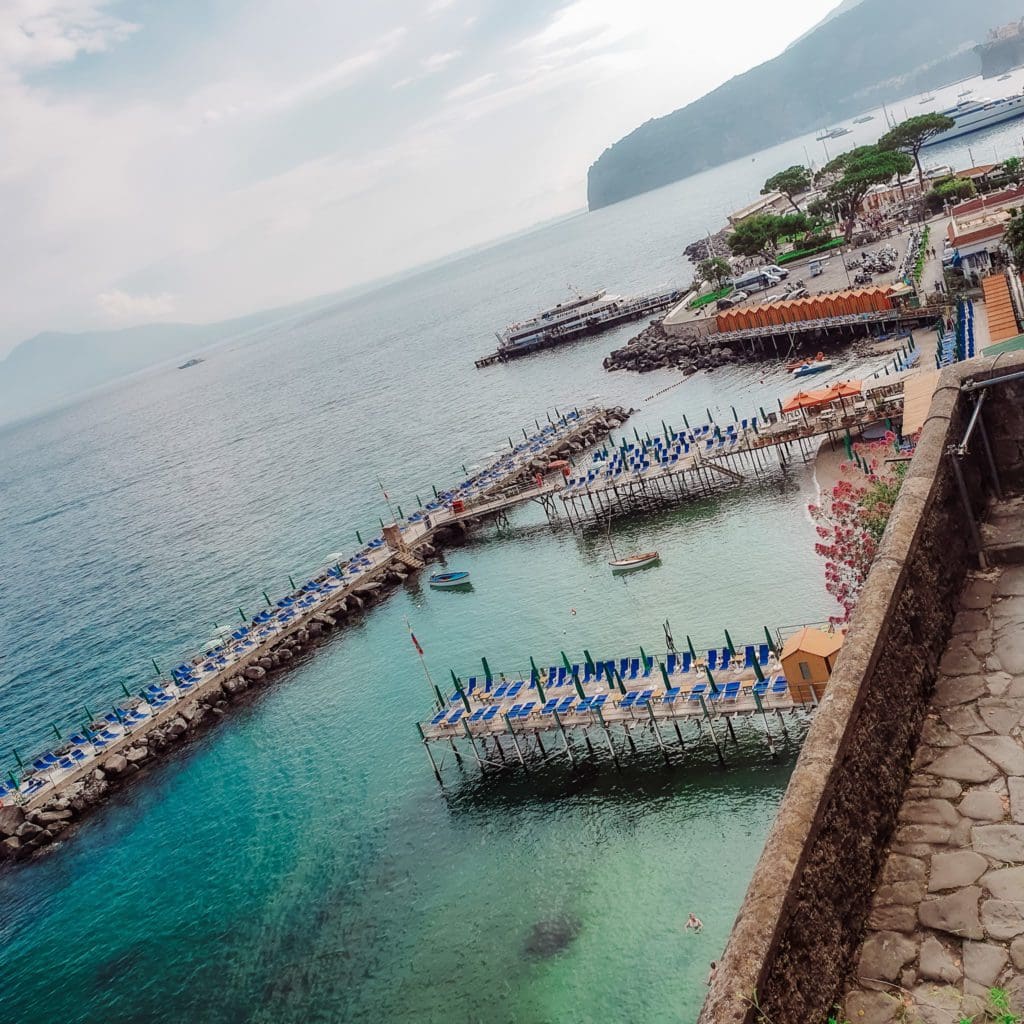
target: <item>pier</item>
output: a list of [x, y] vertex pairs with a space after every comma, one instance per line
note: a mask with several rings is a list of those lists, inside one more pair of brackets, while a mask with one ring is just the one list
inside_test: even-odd
[[531, 659], [531, 672], [494, 677], [484, 659], [484, 675], [456, 681], [455, 693], [447, 699], [435, 688], [438, 710], [431, 718], [416, 725], [437, 781], [443, 785], [445, 765], [475, 763], [480, 771], [535, 768], [557, 759], [573, 765], [584, 758], [607, 757], [616, 765], [646, 749], [660, 752], [666, 764], [682, 755], [703, 750], [723, 765], [728, 761], [730, 744], [738, 743], [737, 728], [753, 728], [773, 755], [777, 744], [803, 734], [799, 727], [817, 708], [823, 687], [785, 679], [778, 660], [779, 642], [766, 630], [768, 642], [679, 653], [673, 649], [660, 659], [646, 654], [604, 661], [591, 658], [572, 665], [563, 652], [561, 665], [538, 670]]
[[326, 564], [312, 578], [275, 603], [264, 593], [268, 607], [232, 631], [222, 642], [176, 666], [136, 694], [129, 692], [104, 715], [85, 707], [78, 716], [82, 724], [65, 737], [53, 723], [59, 742], [53, 748], [25, 759], [15, 750], [16, 763], [0, 782], [0, 809], [16, 804], [26, 811], [53, 806], [62, 796], [87, 792], [97, 770], [104, 785], [129, 773], [154, 755], [151, 750], [186, 736], [216, 704], [264, 681], [269, 673], [287, 668], [295, 657], [346, 616], [359, 611], [381, 597], [387, 586], [397, 584], [422, 567], [435, 550], [432, 542], [455, 531], [460, 533], [484, 516], [499, 517], [522, 502], [550, 503], [559, 484], [544, 482], [543, 466], [557, 457], [584, 450], [625, 420], [627, 413], [616, 409], [589, 408], [565, 413], [516, 444], [510, 436], [509, 450], [484, 469], [387, 527], [349, 558]]

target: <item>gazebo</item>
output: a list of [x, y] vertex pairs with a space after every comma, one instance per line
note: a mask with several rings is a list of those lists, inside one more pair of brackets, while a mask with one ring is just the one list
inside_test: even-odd
[[813, 690], [814, 700], [820, 700], [824, 694], [837, 657], [845, 638], [844, 631], [827, 632], [813, 627], [805, 627], [786, 639], [780, 656], [780, 660], [793, 702], [807, 702]]

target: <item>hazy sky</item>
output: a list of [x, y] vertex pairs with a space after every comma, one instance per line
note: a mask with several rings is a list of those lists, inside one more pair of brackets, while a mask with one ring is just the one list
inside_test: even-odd
[[584, 206], [586, 169], [605, 147], [645, 120], [677, 108], [735, 74], [772, 56], [827, 13], [837, 0], [721, 0], [711, 5], [649, 0], [108, 0], [0, 0], [0, 352], [37, 330], [112, 327], [153, 320], [208, 321], [347, 287]]

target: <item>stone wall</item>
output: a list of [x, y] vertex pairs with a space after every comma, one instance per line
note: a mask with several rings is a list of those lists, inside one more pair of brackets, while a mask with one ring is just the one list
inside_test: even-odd
[[[864, 929], [874, 881], [895, 824], [927, 705], [966, 571], [974, 564], [968, 528], [945, 447], [961, 438], [971, 409], [958, 389], [965, 376], [981, 378], [1024, 369], [1024, 354], [1001, 358], [994, 372], [991, 359], [944, 371], [914, 459], [859, 604], [826, 695], [818, 711], [736, 921], [723, 958], [699, 1019], [704, 1024], [769, 1021], [773, 1024], [824, 1024], [835, 1002]], [[991, 398], [986, 415], [1005, 484], [1023, 478], [1021, 391], [1014, 385], [1001, 387]], [[980, 445], [962, 462], [970, 492], [980, 514], [985, 498]]]

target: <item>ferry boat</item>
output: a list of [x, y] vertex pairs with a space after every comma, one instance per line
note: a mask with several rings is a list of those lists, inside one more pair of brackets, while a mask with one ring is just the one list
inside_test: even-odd
[[476, 361], [476, 367], [484, 367], [588, 335], [600, 333], [626, 321], [639, 319], [661, 311], [677, 303], [685, 293], [683, 289], [673, 289], [668, 291], [629, 297], [610, 294], [603, 290], [587, 294], [580, 294], [568, 301], [555, 305], [528, 319], [511, 325], [496, 334], [499, 345], [497, 351]]
[[943, 115], [952, 119], [955, 123], [953, 127], [927, 141], [924, 146], [933, 146], [1015, 119], [1024, 117], [1024, 93], [995, 100], [981, 98], [973, 100], [965, 98], [954, 107], [941, 111]]
[[875, 119], [874, 115], [869, 114], [869, 115], [862, 116], [854, 119], [853, 124], [862, 124], [867, 123]]

